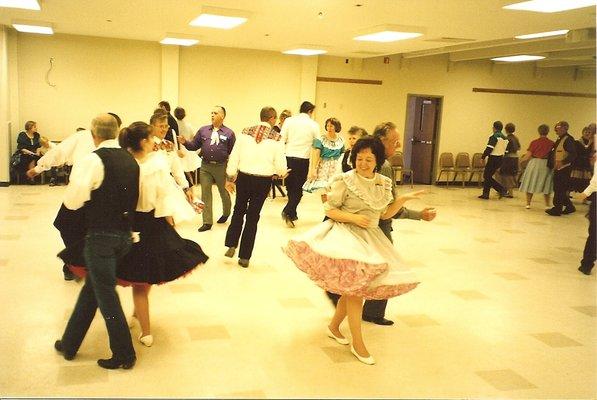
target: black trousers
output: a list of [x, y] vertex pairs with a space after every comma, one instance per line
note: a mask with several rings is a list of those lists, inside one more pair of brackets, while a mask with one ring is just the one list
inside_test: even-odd
[[236, 182], [236, 199], [230, 225], [227, 231], [225, 241], [225, 246], [230, 247], [238, 247], [240, 239], [239, 259], [250, 259], [254, 246], [258, 222], [260, 218], [260, 212], [268, 195], [272, 180], [271, 176], [266, 177], [250, 175], [239, 172]]
[[583, 254], [583, 258], [581, 261], [581, 268], [586, 271], [590, 272], [594, 266], [596, 258], [596, 245], [597, 247], [596, 238], [596, 225], [597, 203], [597, 196], [594, 192], [589, 198], [591, 201], [588, 217], [589, 221], [588, 237], [585, 246]]
[[309, 164], [309, 159], [291, 157], [287, 157], [287, 166], [291, 171], [285, 181], [287, 190], [288, 201], [282, 212], [292, 220], [298, 219], [296, 210], [303, 194], [302, 188], [307, 179]]
[[[54, 225], [59, 231], [64, 244], [67, 249], [75, 247], [77, 243], [84, 239], [87, 231], [86, 226], [84, 210], [83, 209], [75, 210], [70, 210], [62, 204], [54, 221]], [[63, 265], [63, 272], [68, 273], [70, 271], [66, 265]]]
[[490, 156], [488, 157], [488, 161], [485, 167], [483, 176], [484, 180], [483, 187], [483, 196], [488, 196], [492, 187], [500, 194], [505, 192], [505, 188], [492, 177], [500, 167], [502, 163], [503, 156]]
[[573, 206], [569, 197], [568, 198], [568, 194], [570, 183], [571, 166], [558, 170], [554, 169], [554, 173], [553, 177], [554, 181], [554, 198], [553, 200], [554, 208], [561, 212], [564, 207], [568, 208], [568, 207], [572, 208]]

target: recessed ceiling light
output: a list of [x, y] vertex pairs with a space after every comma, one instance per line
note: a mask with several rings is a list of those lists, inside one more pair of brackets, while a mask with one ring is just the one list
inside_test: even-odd
[[195, 39], [181, 38], [170, 37], [166, 37], [160, 41], [161, 44], [168, 45], [193, 46], [192, 45], [199, 43], [199, 40]]
[[423, 35], [425, 28], [412, 26], [388, 25], [379, 25], [381, 26], [376, 26], [363, 31], [358, 32], [358, 35], [352, 39], [354, 40], [363, 41], [386, 42], [390, 42], [415, 38]]
[[38, 22], [24, 23], [26, 22], [13, 22], [12, 26], [19, 32], [28, 33], [34, 33], [50, 35], [54, 33], [53, 30], [52, 25], [50, 24]]
[[0, 0], [0, 7], [13, 8], [25, 9], [32, 10], [41, 10], [40, 3], [36, 0]]
[[311, 56], [315, 55], [324, 54], [328, 52], [326, 50], [318, 49], [314, 49], [296, 48], [298, 49], [293, 49], [285, 51], [281, 53], [295, 55]]
[[409, 39], [418, 37], [423, 35], [422, 33], [410, 32], [382, 31], [380, 32], [354, 37], [354, 40], [365, 41], [386, 42], [390, 42]]
[[506, 62], [517, 62], [534, 61], [546, 58], [544, 56], [526, 55], [517, 55], [515, 56], [499, 57], [490, 59], [493, 61]]
[[531, 34], [521, 35], [515, 36], [516, 39], [532, 39], [537, 38], [555, 36], [568, 34], [569, 30], [557, 30], [555, 31], [544, 32]]
[[532, 0], [508, 5], [503, 7], [504, 9], [519, 10], [549, 13], [559, 12], [597, 5], [597, 0]]
[[189, 25], [194, 26], [221, 29], [232, 29], [248, 21], [248, 13], [240, 10], [236, 10], [211, 7], [203, 7], [201, 14], [190, 22]]

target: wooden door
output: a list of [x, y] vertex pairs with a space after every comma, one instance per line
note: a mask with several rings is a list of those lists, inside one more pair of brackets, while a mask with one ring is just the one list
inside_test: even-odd
[[413, 120], [414, 124], [411, 142], [411, 167], [414, 172], [414, 182], [421, 184], [432, 184], [433, 175], [434, 151], [440, 112], [440, 98], [421, 97], [417, 97], [415, 102], [414, 115]]

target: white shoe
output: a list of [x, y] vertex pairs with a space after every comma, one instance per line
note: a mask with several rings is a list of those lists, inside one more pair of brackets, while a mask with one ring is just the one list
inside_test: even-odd
[[327, 327], [327, 336], [335, 340], [340, 344], [344, 345], [348, 345], [349, 344], [349, 340], [346, 338], [339, 337], [335, 335], [334, 334], [330, 329], [331, 328]]
[[351, 344], [351, 353], [361, 362], [368, 365], [373, 365], [375, 364], [375, 360], [371, 355], [368, 357], [363, 357], [358, 354], [355, 350], [353, 346]]
[[148, 347], [151, 347], [153, 343], [153, 337], [150, 333], [150, 335], [142, 336], [142, 332], [139, 337], [139, 341], [144, 345]]
[[128, 326], [129, 328], [133, 328], [137, 325], [139, 325], [139, 322], [136, 316], [132, 315], [129, 319], [128, 322]]

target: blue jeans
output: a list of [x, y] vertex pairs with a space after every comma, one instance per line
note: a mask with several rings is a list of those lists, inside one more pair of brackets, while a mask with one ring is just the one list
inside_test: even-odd
[[104, 318], [113, 356], [120, 359], [128, 360], [135, 357], [135, 353], [129, 330], [116, 289], [116, 269], [118, 261], [131, 249], [131, 236], [130, 232], [114, 230], [90, 230], [85, 239], [84, 255], [88, 274], [62, 338], [63, 347], [65, 354], [76, 354], [86, 334], [98, 307]]

